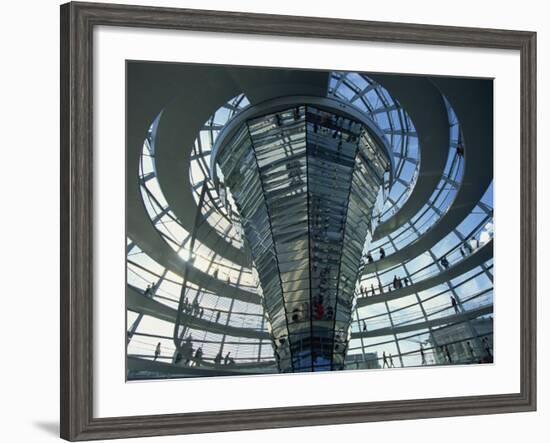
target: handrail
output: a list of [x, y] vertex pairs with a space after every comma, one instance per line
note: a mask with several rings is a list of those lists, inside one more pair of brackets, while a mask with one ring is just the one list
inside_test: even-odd
[[[419, 292], [456, 277], [482, 264], [488, 260], [493, 256], [493, 240], [491, 240], [463, 259], [453, 263], [446, 270], [434, 273], [429, 277], [418, 281], [398, 289], [364, 297], [357, 296], [357, 306], [362, 307], [380, 302], [393, 300]], [[435, 263], [431, 263], [418, 271], [431, 267]]]
[[437, 326], [449, 323], [459, 323], [492, 313], [493, 311], [493, 305], [491, 304], [467, 311], [463, 313], [455, 314], [448, 316], [402, 326], [378, 328], [374, 330], [352, 333], [350, 338], [368, 338], [387, 335], [396, 335], [401, 333], [419, 329], [428, 329]]

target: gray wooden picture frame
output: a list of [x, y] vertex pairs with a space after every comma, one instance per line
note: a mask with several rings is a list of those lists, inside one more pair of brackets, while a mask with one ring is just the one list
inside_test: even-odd
[[[536, 33], [531, 32], [318, 18], [88, 3], [69, 3], [61, 6], [61, 265], [60, 269], [61, 291], [61, 390], [60, 395], [61, 437], [70, 441], [115, 438], [351, 423], [390, 420], [532, 411], [536, 409]], [[492, 395], [277, 408], [140, 416], [97, 418], [93, 416], [93, 220], [93, 125], [92, 79], [93, 29], [97, 25], [253, 34], [437, 45], [518, 50], [521, 58], [521, 185], [521, 264], [519, 269], [521, 281], [521, 354], [521, 393]]]

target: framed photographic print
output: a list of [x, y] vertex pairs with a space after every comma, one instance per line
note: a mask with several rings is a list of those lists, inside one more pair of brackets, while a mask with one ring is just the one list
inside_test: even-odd
[[69, 441], [526, 411], [536, 409], [536, 252], [535, 33], [527, 32], [69, 2], [61, 7], [61, 436]]

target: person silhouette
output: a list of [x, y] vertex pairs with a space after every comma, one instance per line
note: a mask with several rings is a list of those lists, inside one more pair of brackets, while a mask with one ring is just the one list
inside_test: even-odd
[[451, 304], [456, 314], [460, 313], [459, 312], [457, 301], [455, 297], [453, 296], [451, 296]]
[[155, 350], [154, 355], [154, 361], [156, 361], [160, 355], [161, 353], [161, 344], [159, 341], [158, 343]]

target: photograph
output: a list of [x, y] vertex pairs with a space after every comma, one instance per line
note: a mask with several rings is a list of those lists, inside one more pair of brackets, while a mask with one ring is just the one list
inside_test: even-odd
[[167, 62], [128, 59], [125, 63], [126, 126], [125, 131], [126, 317], [119, 320], [126, 329], [126, 381], [213, 377], [256, 376], [333, 371], [384, 371], [493, 364], [499, 359], [494, 335], [493, 255], [495, 231], [493, 210], [494, 78]]

